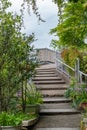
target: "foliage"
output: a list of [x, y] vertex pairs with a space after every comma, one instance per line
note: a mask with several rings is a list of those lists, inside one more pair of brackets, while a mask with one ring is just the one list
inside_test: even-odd
[[22, 17], [21, 15], [13, 14], [12, 12], [8, 12], [6, 11], [9, 6], [11, 6], [11, 3], [7, 0], [1, 1], [0, 16], [0, 100], [1, 108], [0, 108], [2, 111], [5, 110], [7, 111], [9, 108], [9, 106], [8, 106], [11, 99], [14, 95], [19, 89], [22, 89], [22, 82], [26, 81], [25, 80], [30, 78], [34, 73], [34, 69], [36, 65], [36, 62], [33, 62], [30, 55], [33, 50], [33, 48], [31, 45], [31, 44], [34, 40], [34, 34], [32, 34], [29, 36], [26, 35], [21, 33], [22, 23]]
[[71, 46], [73, 45], [79, 47], [87, 46], [84, 43], [84, 39], [85, 39], [87, 35], [86, 36], [87, 32], [86, 34], [87, 30], [87, 19], [86, 21], [87, 17], [87, 13], [86, 4], [84, 0], [83, 2], [79, 0], [75, 2], [76, 1], [71, 0], [73, 1], [67, 2], [66, 1], [63, 7], [60, 8], [62, 8], [62, 12], [61, 15], [62, 19], [60, 23], [59, 23], [57, 27], [51, 30], [51, 33], [56, 33], [56, 36], [57, 34], [59, 40], [54, 42], [56, 43], [55, 44], [59, 45], [58, 46], [62, 45], [63, 46]]
[[63, 49], [61, 53], [61, 56], [65, 62], [67, 64], [72, 67], [76, 67], [75, 66], [76, 59], [80, 56], [80, 53], [76, 47], [72, 46], [71, 48]]
[[80, 70], [85, 73], [87, 74], [87, 54], [83, 53], [81, 53], [80, 57], [79, 55], [80, 63]]
[[21, 103], [22, 105], [21, 95], [16, 96], [12, 97], [8, 105], [9, 107], [9, 111], [10, 111], [14, 113], [22, 112], [22, 107]]
[[0, 125], [3, 126], [16, 126], [20, 125], [22, 120], [21, 118], [22, 117], [18, 115], [20, 114], [16, 115], [11, 113], [2, 112], [1, 114], [0, 112]]
[[12, 113], [11, 113], [4, 112], [0, 113], [0, 126], [16, 126], [21, 125], [22, 121], [24, 120], [28, 120], [36, 117], [36, 115], [32, 115], [21, 113], [16, 114]]
[[79, 49], [74, 46], [70, 47], [69, 47], [62, 50], [61, 55], [61, 56], [65, 63], [74, 68], [75, 68], [75, 64], [78, 57], [79, 58], [80, 64], [80, 71], [85, 72], [83, 73], [87, 73], [87, 54], [83, 52], [81, 52], [81, 49], [77, 50]]
[[[23, 2], [21, 6], [23, 9], [24, 11], [25, 7], [25, 4], [27, 4], [28, 9], [27, 7], [28, 11], [29, 15], [30, 14], [30, 10], [32, 8], [34, 15], [35, 14], [39, 21], [44, 22], [46, 21], [44, 20], [43, 20], [38, 10], [37, 4], [37, 0], [23, 0]], [[23, 12], [23, 11], [22, 10], [22, 12]], [[30, 8], [30, 7], [31, 7], [31, 8]]]
[[86, 128], [86, 124], [87, 120], [86, 122], [87, 116], [87, 110], [83, 113], [81, 113], [81, 116], [80, 127], [81, 130], [85, 130]]
[[40, 92], [36, 90], [36, 86], [33, 84], [29, 84], [29, 87], [28, 85], [26, 92], [27, 90], [26, 95], [26, 104], [40, 104], [44, 101], [42, 101], [42, 96]]
[[87, 102], [87, 89], [85, 84], [78, 84], [76, 80], [72, 80], [72, 81], [68, 89], [66, 90], [65, 95], [66, 97], [72, 99], [73, 103], [73, 106], [78, 108], [79, 107], [81, 103]]

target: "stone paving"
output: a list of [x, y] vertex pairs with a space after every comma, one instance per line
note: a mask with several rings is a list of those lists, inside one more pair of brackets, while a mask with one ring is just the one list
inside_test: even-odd
[[54, 64], [47, 64], [49, 65], [44, 65], [39, 68], [37, 68], [37, 72], [36, 76], [34, 80], [34, 82], [36, 85], [38, 90], [42, 93], [43, 97], [43, 102], [44, 102], [41, 106], [40, 114], [40, 118], [36, 125], [31, 128], [31, 130], [79, 130], [80, 128], [80, 124], [81, 116], [79, 111], [73, 108], [72, 109], [71, 100], [67, 99], [64, 97], [64, 93], [68, 86], [68, 85], [64, 79], [57, 73], [56, 72], [56, 68], [55, 70], [56, 65]]

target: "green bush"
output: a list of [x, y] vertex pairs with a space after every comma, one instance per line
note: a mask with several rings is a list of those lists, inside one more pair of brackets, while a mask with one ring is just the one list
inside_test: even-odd
[[80, 84], [75, 81], [77, 80], [72, 80], [70, 85], [66, 91], [65, 94], [66, 97], [71, 99], [73, 104], [71, 104], [75, 107], [79, 107], [81, 103], [86, 102], [87, 102], [87, 89], [85, 84]]
[[33, 84], [29, 84], [28, 88], [27, 86], [26, 95], [26, 104], [39, 104], [43, 103], [42, 96], [40, 92], [38, 91], [37, 90], [35, 85]]
[[0, 115], [0, 126], [16, 126], [21, 125], [22, 121], [24, 120], [28, 120], [36, 117], [36, 115], [32, 115], [21, 113], [16, 113], [18, 114], [13, 113], [1, 112]]

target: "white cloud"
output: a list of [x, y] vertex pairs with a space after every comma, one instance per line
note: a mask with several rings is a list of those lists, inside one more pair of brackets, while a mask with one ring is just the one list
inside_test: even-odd
[[[51, 28], [55, 27], [57, 24], [57, 5], [56, 5], [51, 1], [53, 0], [37, 0], [37, 4], [38, 10], [41, 16], [45, 21], [46, 19], [46, 22], [44, 23], [40, 22], [40, 24], [38, 24], [38, 19], [35, 15], [35, 14], [32, 13], [32, 9], [31, 11], [31, 15], [30, 17], [27, 11], [27, 10], [26, 8], [24, 13], [24, 17], [25, 31], [23, 28], [23, 32], [26, 32], [28, 34], [32, 34], [30, 33], [35, 32], [36, 36], [37, 39], [38, 37], [38, 41], [35, 42], [35, 47], [41, 48], [44, 47], [49, 47], [49, 46], [52, 38], [53, 37], [48, 34]], [[20, 10], [19, 12], [22, 2], [24, 1], [22, 0], [10, 0], [13, 4], [13, 5], [10, 9], [10, 10], [15, 12], [16, 10], [19, 14]], [[25, 7], [27, 8], [27, 6]]]

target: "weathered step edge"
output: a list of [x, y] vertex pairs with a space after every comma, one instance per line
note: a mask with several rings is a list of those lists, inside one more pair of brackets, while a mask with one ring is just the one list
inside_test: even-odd
[[66, 87], [57, 87], [59, 88], [55, 87], [54, 88], [52, 87], [48, 88], [44, 87], [43, 88], [37, 87], [37, 90], [66, 90], [68, 88]]
[[38, 69], [38, 70], [35, 71], [38, 72], [56, 72], [56, 69], [48, 69], [44, 70], [46, 69], [42, 70]]
[[46, 70], [56, 70], [56, 68], [36, 68], [36, 70], [43, 70], [41, 71]]
[[49, 98], [54, 97], [63, 97], [65, 95], [63, 94], [55, 94], [51, 95], [47, 94], [42, 94], [43, 99], [45, 97], [51, 97]]
[[36, 84], [63, 84], [64, 83], [65, 85], [66, 82], [62, 80], [58, 80], [60, 81], [32, 81]]
[[59, 114], [57, 115], [62, 114], [60, 115], [64, 114], [62, 115], [73, 114], [80, 114], [82, 112], [72, 109], [41, 109], [39, 114], [42, 115], [55, 115]]
[[53, 74], [41, 75], [37, 74], [39, 75], [35, 75], [35, 77], [58, 77], [58, 75], [56, 74], [53, 75]]
[[37, 74], [42, 74], [40, 75], [49, 74], [56, 74], [56, 72], [54, 71], [43, 71], [39, 72], [39, 71], [35, 73]]
[[43, 103], [67, 103], [72, 101], [69, 99], [56, 99], [48, 98], [50, 99], [43, 98]]
[[31, 80], [36, 81], [45, 81], [49, 80], [50, 82], [50, 80], [53, 81], [62, 80], [62, 78], [58, 77], [50, 77], [52, 78], [49, 77], [47, 78], [34, 78]]

